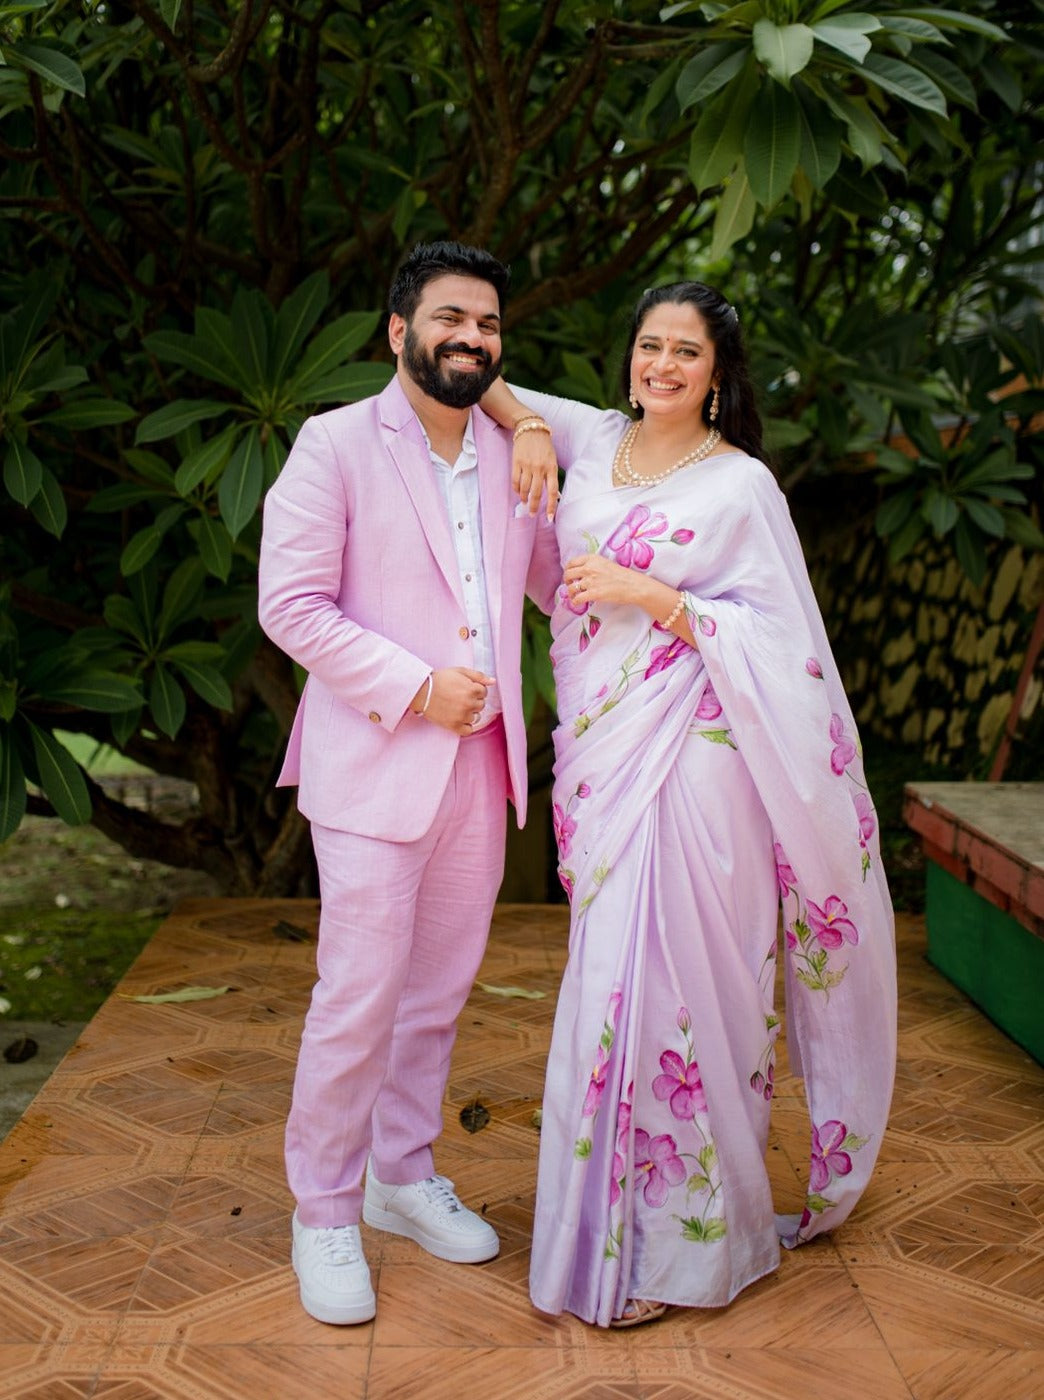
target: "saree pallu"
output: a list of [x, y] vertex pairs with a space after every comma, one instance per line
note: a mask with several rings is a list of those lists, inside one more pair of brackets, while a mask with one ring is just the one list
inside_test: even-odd
[[[895, 1064], [896, 1000], [893, 919], [855, 730], [784, 498], [766, 467], [738, 452], [716, 456], [653, 487], [612, 488], [608, 463], [581, 462], [569, 472], [557, 520], [561, 559], [596, 551], [680, 589], [698, 646], [695, 650], [630, 605], [573, 606], [563, 587], [551, 621], [559, 709], [553, 811], [561, 877], [572, 902], [569, 955], [556, 1015], [545, 1088], [530, 1289], [536, 1307], [606, 1325], [632, 1296], [690, 1306], [721, 1306], [779, 1262], [779, 1242], [795, 1245], [844, 1221], [866, 1185], [886, 1124]], [[804, 1213], [783, 1219], [775, 1214], [764, 1163], [780, 1016], [774, 1003], [778, 914], [782, 898], [789, 1061], [804, 1083], [812, 1128]]]

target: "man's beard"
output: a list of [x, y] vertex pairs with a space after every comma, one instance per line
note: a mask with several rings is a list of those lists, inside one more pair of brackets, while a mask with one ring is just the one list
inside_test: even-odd
[[[433, 355], [425, 352], [411, 327], [406, 328], [402, 352], [403, 362], [410, 376], [423, 392], [444, 406], [461, 409], [474, 405], [498, 377], [503, 359], [493, 361], [488, 352], [460, 343], [449, 342], [439, 347]], [[475, 371], [462, 371], [441, 362], [448, 354], [465, 353], [481, 359], [483, 369]]]

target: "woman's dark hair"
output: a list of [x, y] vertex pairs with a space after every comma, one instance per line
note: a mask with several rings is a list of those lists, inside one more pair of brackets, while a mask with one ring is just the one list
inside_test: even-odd
[[[701, 282], [685, 281], [646, 290], [636, 304], [621, 370], [621, 385], [625, 399], [630, 397], [632, 352], [643, 323], [653, 308], [663, 304], [691, 305], [702, 318], [715, 351], [715, 373], [719, 386], [719, 411], [715, 426], [720, 429], [723, 438], [759, 460], [764, 460], [761, 422], [757, 409], [736, 310], [719, 291]], [[710, 427], [709, 410], [713, 394], [708, 394], [703, 406], [703, 420]], [[636, 416], [644, 416], [640, 405]]]
[[407, 321], [411, 320], [426, 284], [438, 276], [453, 274], [468, 276], [491, 284], [497, 292], [499, 309], [502, 315], [510, 276], [510, 270], [485, 250], [452, 241], [440, 241], [415, 246], [398, 267], [389, 292], [388, 306], [390, 313], [400, 315]]

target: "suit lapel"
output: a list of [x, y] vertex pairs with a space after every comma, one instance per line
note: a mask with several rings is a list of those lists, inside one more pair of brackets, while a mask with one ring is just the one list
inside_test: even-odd
[[[423, 431], [397, 380], [393, 378], [380, 397], [380, 414], [385, 443], [413, 504], [426, 539], [438, 566], [462, 608], [464, 603], [456, 555], [444, 500], [439, 490]], [[409, 561], [403, 566], [409, 569]]]
[[494, 424], [480, 409], [475, 409], [472, 416], [478, 464], [483, 562], [490, 618], [495, 637], [499, 635], [502, 602], [503, 564], [507, 525], [512, 513], [513, 496], [510, 479], [510, 463], [503, 443]]

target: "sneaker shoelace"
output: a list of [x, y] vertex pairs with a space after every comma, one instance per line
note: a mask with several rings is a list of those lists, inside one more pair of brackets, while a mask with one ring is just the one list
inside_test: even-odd
[[317, 1242], [318, 1248], [325, 1263], [333, 1265], [354, 1265], [360, 1262], [362, 1257], [360, 1245], [355, 1230], [348, 1226], [326, 1228], [320, 1231]]
[[425, 1180], [421, 1184], [426, 1199], [439, 1210], [447, 1214], [462, 1211], [464, 1207], [453, 1191], [453, 1183], [444, 1177], [436, 1175]]

